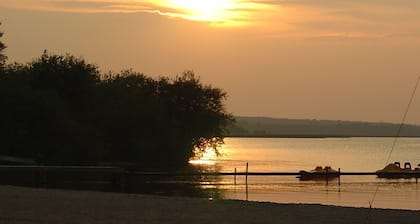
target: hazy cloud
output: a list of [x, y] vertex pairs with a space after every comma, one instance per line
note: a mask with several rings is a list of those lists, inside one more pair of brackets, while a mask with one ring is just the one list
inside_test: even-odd
[[[241, 24], [256, 22], [263, 28], [266, 33], [275, 34], [272, 36], [315, 38], [327, 36], [350, 37], [345, 39], [379, 38], [396, 38], [403, 34], [419, 37], [418, 33], [411, 30], [420, 30], [420, 1], [416, 0], [372, 0], [368, 1], [362, 0], [349, 1], [339, 0], [238, 0], [224, 12], [227, 16], [221, 19], [214, 19], [213, 23], [235, 22]], [[1, 0], [0, 7], [8, 8], [21, 8], [33, 10], [41, 10], [82, 13], [131, 13], [142, 12], [158, 14], [165, 16], [194, 20], [206, 21], [207, 18], [200, 18], [200, 12], [194, 13], [182, 8], [171, 6], [168, 0], [48, 0]]]
[[[0, 7], [9, 8], [16, 8], [32, 10], [41, 10], [67, 12], [82, 13], [131, 13], [140, 12], [155, 13], [166, 16], [184, 18], [184, 19], [201, 20], [206, 21], [206, 18], [201, 18], [205, 11], [199, 12], [193, 12], [184, 8], [174, 6], [174, 1], [162, 0], [79, 0], [72, 1], [68, 0], [5, 0], [0, 3]], [[251, 21], [255, 19], [252, 17], [271, 6], [261, 1], [253, 1], [235, 0], [228, 3], [229, 7], [223, 10], [226, 16], [217, 22], [223, 22], [223, 20], [232, 22], [239, 21]], [[200, 4], [196, 4], [195, 7]]]
[[274, 36], [286, 36], [316, 38], [337, 38], [342, 40], [365, 39], [372, 39], [396, 38], [402, 34], [413, 35], [410, 37], [420, 38], [417, 32], [410, 31], [420, 29], [420, 1], [412, 0], [395, 1], [391, 0], [374, 0], [366, 1], [358, 0], [354, 1], [334, 0], [264, 0], [265, 4], [277, 5], [283, 13], [283, 16], [278, 16], [276, 20], [272, 20], [272, 22], [282, 22], [288, 25], [288, 32], [284, 32], [284, 28], [277, 31], [271, 31], [278, 34]]
[[75, 0], [73, 1], [65, 0], [5, 0], [6, 2], [0, 3], [0, 7], [11, 8], [21, 8], [31, 10], [38, 10], [59, 11], [63, 12], [86, 13], [112, 13], [116, 12], [125, 13], [144, 12], [163, 11], [167, 11], [172, 10], [173, 12], [177, 12], [172, 9], [167, 7], [162, 6], [158, 6], [151, 1], [115, 0], [80, 0], [82, 1]]

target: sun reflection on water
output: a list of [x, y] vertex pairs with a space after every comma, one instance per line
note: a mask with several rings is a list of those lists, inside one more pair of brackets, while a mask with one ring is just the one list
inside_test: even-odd
[[210, 148], [208, 148], [198, 157], [194, 157], [191, 159], [190, 159], [189, 163], [193, 165], [215, 165], [217, 161], [218, 157], [218, 156], [214, 149]]

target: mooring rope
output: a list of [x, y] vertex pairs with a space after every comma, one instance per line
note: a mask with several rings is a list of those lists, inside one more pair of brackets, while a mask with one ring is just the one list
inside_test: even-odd
[[[408, 113], [412, 103], [416, 94], [416, 92], [420, 82], [420, 76], [419, 76], [416, 83], [414, 88], [407, 106], [396, 134], [395, 138], [392, 145], [386, 161], [385, 166], [388, 165], [392, 154], [398, 141], [398, 139], [400, 135], [406, 119]], [[375, 200], [380, 187], [380, 183], [378, 182], [377, 186], [372, 198], [369, 202], [369, 208], [365, 223], [368, 223], [369, 219], [370, 211]]]

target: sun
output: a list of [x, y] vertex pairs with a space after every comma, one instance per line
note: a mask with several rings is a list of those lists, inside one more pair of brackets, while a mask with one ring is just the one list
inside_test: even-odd
[[183, 9], [189, 18], [194, 20], [205, 21], [221, 21], [229, 19], [232, 13], [232, 11], [237, 6], [233, 0], [176, 0], [172, 0], [172, 5], [177, 8]]
[[250, 20], [251, 13], [261, 8], [263, 4], [258, 4], [252, 1], [236, 0], [161, 0], [161, 5], [168, 8], [172, 9], [171, 12], [160, 13], [166, 15], [196, 21], [207, 22], [214, 25], [225, 26], [231, 26], [246, 25], [247, 21]]

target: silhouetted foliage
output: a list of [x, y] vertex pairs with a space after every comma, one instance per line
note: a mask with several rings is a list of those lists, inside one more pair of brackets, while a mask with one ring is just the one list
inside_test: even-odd
[[[0, 41], [0, 70], [4, 67], [6, 59], [7, 59], [6, 55], [4, 53], [4, 49], [7, 47], [3, 44], [4, 43]], [[3, 35], [3, 32], [0, 31], [0, 39]], [[1, 21], [0, 24], [1, 26]]]
[[41, 57], [27, 64], [13, 64], [5, 66], [4, 73], [0, 78], [0, 116], [4, 122], [0, 122], [0, 134], [2, 138], [0, 145], [0, 155], [35, 158], [42, 164], [130, 164], [141, 169], [171, 169], [185, 166], [191, 156], [209, 147], [215, 148], [222, 143], [225, 127], [233, 117], [225, 111], [223, 104], [227, 94], [220, 89], [202, 84], [192, 71], [185, 71], [182, 76], [172, 79], [165, 77], [154, 79], [130, 70], [117, 73], [100, 74], [97, 67], [71, 55], [51, 55], [45, 52]]
[[1, 109], [0, 114], [5, 122], [2, 122], [1, 133], [2, 138], [1, 147], [1, 154], [36, 158], [44, 163], [53, 164], [91, 163], [98, 160], [97, 156], [92, 152], [99, 149], [90, 120], [96, 85], [98, 73], [96, 69], [82, 60], [69, 56], [50, 56], [46, 52], [41, 57], [26, 65], [17, 64], [6, 66], [3, 76], [0, 80], [0, 104]]

